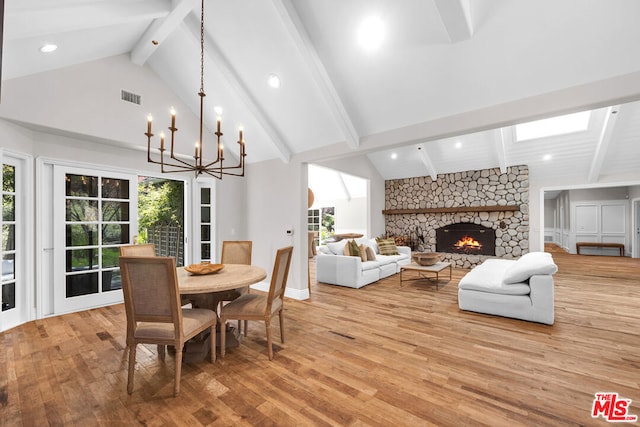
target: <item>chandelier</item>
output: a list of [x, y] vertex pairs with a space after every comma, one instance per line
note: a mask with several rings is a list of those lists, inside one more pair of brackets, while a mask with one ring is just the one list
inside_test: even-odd
[[197, 178], [202, 173], [222, 180], [223, 175], [238, 176], [244, 176], [245, 156], [245, 144], [242, 127], [239, 131], [239, 163], [234, 166], [223, 166], [224, 156], [224, 148], [221, 138], [221, 117], [217, 116], [217, 130], [213, 133], [217, 136], [216, 159], [210, 162], [203, 162], [203, 109], [205, 93], [204, 88], [204, 0], [202, 0], [201, 14], [200, 39], [201, 54], [200, 59], [200, 89], [198, 93], [200, 100], [199, 133], [199, 141], [195, 142], [194, 161], [186, 161], [177, 157], [174, 152], [174, 142], [175, 132], [179, 129], [175, 128], [176, 120], [176, 112], [172, 107], [170, 111], [171, 116], [170, 137], [170, 153], [167, 159], [165, 153], [165, 134], [160, 132], [159, 160], [154, 160], [151, 155], [151, 139], [154, 135], [152, 131], [152, 117], [149, 113], [147, 119], [147, 142], [148, 162], [160, 165], [161, 173], [187, 172], [192, 170]]

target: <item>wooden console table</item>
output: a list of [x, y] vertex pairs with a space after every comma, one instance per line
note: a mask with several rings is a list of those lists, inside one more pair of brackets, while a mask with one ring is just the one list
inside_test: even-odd
[[576, 242], [576, 253], [580, 256], [580, 249], [583, 247], [606, 248], [619, 248], [620, 256], [624, 256], [624, 244], [618, 243], [612, 243], [590, 242]]

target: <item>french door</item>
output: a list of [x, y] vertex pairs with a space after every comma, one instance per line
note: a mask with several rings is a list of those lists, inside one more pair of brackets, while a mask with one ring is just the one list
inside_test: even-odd
[[122, 285], [118, 261], [120, 246], [131, 244], [133, 235], [137, 233], [137, 176], [119, 173], [86, 170], [61, 166], [54, 166], [54, 274], [55, 278], [54, 295], [54, 313], [61, 313], [121, 302], [123, 298], [121, 290]]
[[217, 253], [215, 233], [215, 192], [214, 181], [199, 179], [194, 181], [193, 189], [194, 189], [193, 197], [195, 209], [193, 211], [193, 222], [195, 226], [193, 234], [193, 250], [194, 262], [207, 261], [215, 262], [220, 257]]
[[27, 201], [24, 167], [25, 160], [2, 155], [0, 152], [0, 164], [2, 168], [2, 196], [0, 202], [2, 213], [0, 220], [2, 235], [0, 254], [2, 260], [1, 281], [0, 285], [1, 293], [0, 331], [8, 329], [28, 320], [28, 296], [26, 271], [25, 266], [26, 261], [26, 224], [31, 215], [26, 211]]

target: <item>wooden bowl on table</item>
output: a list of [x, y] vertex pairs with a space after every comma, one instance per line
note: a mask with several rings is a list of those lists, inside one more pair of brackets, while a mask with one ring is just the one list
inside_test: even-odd
[[413, 261], [422, 266], [430, 266], [435, 264], [440, 261], [440, 257], [438, 253], [432, 252], [414, 252], [412, 255]]

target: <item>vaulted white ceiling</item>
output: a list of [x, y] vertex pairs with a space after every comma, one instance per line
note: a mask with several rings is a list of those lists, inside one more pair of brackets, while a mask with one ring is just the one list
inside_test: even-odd
[[[285, 162], [301, 154], [310, 160], [327, 158], [333, 155], [367, 155], [385, 179], [524, 164], [548, 177], [576, 174], [593, 183], [612, 173], [637, 172], [640, 160], [640, 108], [636, 100], [640, 98], [640, 55], [635, 55], [640, 38], [640, 3], [635, 0], [537, 0], [533, 1], [489, 0], [248, 0], [238, 1], [206, 0], [205, 10], [205, 79], [207, 127], [215, 128], [213, 106], [222, 106], [227, 135], [239, 125], [244, 127], [250, 162], [279, 159]], [[21, 78], [125, 54], [134, 65], [151, 68], [194, 114], [198, 115], [200, 0], [5, 0], [4, 50], [2, 68], [3, 86]], [[596, 106], [587, 132], [515, 143], [512, 125], [517, 122]], [[364, 17], [378, 15], [386, 25], [386, 35], [378, 49], [365, 51], [357, 43], [357, 30]], [[601, 83], [621, 79], [631, 75], [627, 92], [598, 93], [592, 89]], [[43, 43], [56, 43], [59, 50], [47, 55], [38, 52]], [[272, 72], [280, 77], [283, 85], [277, 90], [266, 84]], [[544, 96], [565, 93], [566, 103], [552, 104]], [[503, 107], [504, 117], [483, 119], [486, 112]], [[136, 121], [144, 121], [147, 93], [139, 93], [144, 101]], [[615, 115], [608, 108], [607, 97], [617, 104]], [[521, 102], [528, 106], [518, 111], [508, 108]], [[585, 94], [583, 99], [572, 98], [573, 93]], [[450, 136], [465, 128], [465, 135]]]

